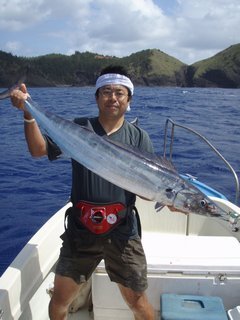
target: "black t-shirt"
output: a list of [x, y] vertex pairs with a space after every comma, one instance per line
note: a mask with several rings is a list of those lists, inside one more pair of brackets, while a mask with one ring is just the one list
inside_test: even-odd
[[[72, 181], [71, 200], [74, 206], [81, 200], [97, 203], [97, 204], [115, 202], [121, 202], [127, 206], [134, 205], [136, 199], [136, 195], [117, 186], [107, 181], [72, 159]], [[88, 119], [84, 118], [78, 118], [73, 121], [81, 125], [90, 125], [95, 132], [96, 133], [101, 136], [106, 136], [111, 140], [135, 147], [144, 152], [148, 152], [153, 153], [153, 147], [150, 139], [147, 133], [143, 130], [125, 120], [121, 128], [112, 134], [107, 136], [107, 135], [97, 118], [92, 118]], [[137, 233], [137, 224], [135, 215], [129, 213], [126, 220], [113, 230], [112, 234], [122, 238], [133, 238]], [[51, 141], [50, 137], [46, 137], [47, 146], [49, 159], [52, 160], [57, 159], [61, 152], [57, 145]]]

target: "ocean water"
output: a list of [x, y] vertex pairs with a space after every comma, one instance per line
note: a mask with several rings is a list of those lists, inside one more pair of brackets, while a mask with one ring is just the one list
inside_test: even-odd
[[[70, 193], [71, 179], [71, 165], [69, 159], [63, 158], [50, 163], [47, 158], [34, 159], [29, 155], [23, 133], [23, 121], [21, 112], [12, 107], [9, 100], [0, 101], [0, 117], [1, 121], [0, 132], [0, 209], [1, 213], [0, 236], [0, 275], [4, 271], [18, 253], [33, 235], [47, 220], [52, 215], [67, 202]], [[147, 130], [153, 142], [155, 150], [159, 155], [163, 155], [163, 143], [165, 122], [169, 117], [176, 122], [190, 127], [206, 137], [229, 162], [240, 177], [240, 89], [181, 88], [137, 87], [131, 106], [131, 110], [127, 115], [127, 119], [132, 120], [138, 116], [140, 126]], [[182, 128], [175, 128], [175, 134], [173, 163], [181, 174], [190, 174], [224, 194], [231, 201], [235, 201], [235, 181], [229, 170], [217, 156], [197, 137], [187, 133]], [[68, 119], [81, 116], [93, 116], [97, 114], [93, 86], [83, 88], [29, 88], [30, 93], [35, 101], [48, 110]]]

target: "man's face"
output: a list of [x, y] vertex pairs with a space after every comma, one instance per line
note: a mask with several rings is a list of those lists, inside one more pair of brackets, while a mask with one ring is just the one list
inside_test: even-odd
[[99, 112], [101, 116], [102, 116], [113, 118], [120, 117], [125, 113], [129, 103], [130, 99], [129, 95], [128, 94], [128, 90], [125, 86], [119, 85], [108, 85], [101, 87], [99, 90], [99, 94], [96, 99], [99, 108]]

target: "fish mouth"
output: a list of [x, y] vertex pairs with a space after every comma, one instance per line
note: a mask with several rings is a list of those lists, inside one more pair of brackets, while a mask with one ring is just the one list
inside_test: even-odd
[[[227, 215], [227, 212], [225, 212], [221, 209], [219, 208], [215, 205], [211, 203], [212, 204], [208, 204], [206, 208], [207, 211], [210, 216], [214, 217], [218, 217]], [[227, 218], [226, 219], [227, 221]]]
[[239, 213], [238, 213], [234, 211], [227, 211], [220, 207], [220, 206], [213, 202], [208, 202], [205, 208], [208, 213], [209, 216], [214, 217], [221, 217], [221, 219], [222, 219], [231, 223], [231, 224], [235, 224], [239, 221], [240, 217]]
[[211, 217], [219, 217], [223, 220], [228, 222], [231, 226], [233, 231], [235, 230], [233, 229], [238, 229], [237, 226], [239, 222], [240, 218], [240, 214], [235, 211], [230, 211], [228, 212], [219, 207], [215, 205], [215, 206], [211, 212], [210, 213]]
[[[178, 192], [177, 193], [174, 199], [173, 204], [176, 208], [180, 208], [178, 204], [183, 204], [181, 210], [180, 211], [199, 214], [204, 216], [215, 217], [219, 217], [227, 221], [229, 220], [229, 213], [222, 208], [216, 203], [211, 199], [200, 193], [201, 194], [194, 192], [190, 192], [186, 189], [183, 189]], [[182, 202], [181, 200], [182, 197]]]
[[229, 214], [228, 212], [223, 209], [217, 204], [215, 202], [208, 198], [204, 198], [200, 200], [199, 201], [199, 208], [202, 213], [211, 217], [222, 217], [225, 219], [223, 220], [228, 220]]

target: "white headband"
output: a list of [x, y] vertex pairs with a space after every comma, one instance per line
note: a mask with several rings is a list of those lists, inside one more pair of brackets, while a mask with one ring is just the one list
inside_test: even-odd
[[114, 84], [126, 86], [130, 91], [133, 96], [134, 88], [133, 84], [129, 78], [123, 75], [112, 73], [108, 73], [110, 74], [105, 74], [99, 77], [96, 82], [96, 90], [103, 86], [108, 85]]

